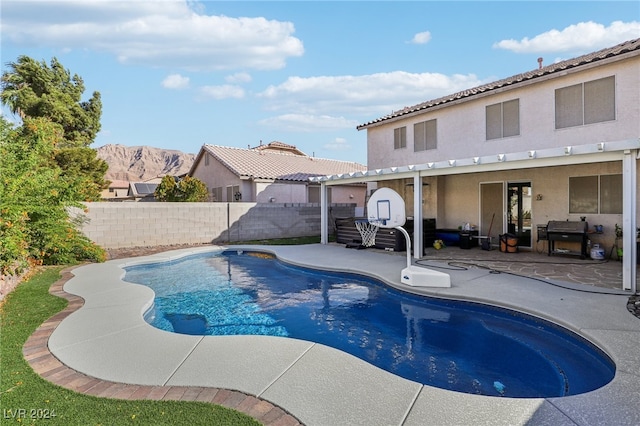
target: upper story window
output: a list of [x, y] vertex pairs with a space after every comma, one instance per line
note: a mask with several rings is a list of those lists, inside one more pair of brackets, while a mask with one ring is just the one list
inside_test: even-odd
[[414, 152], [435, 149], [437, 148], [437, 120], [435, 119], [414, 124]]
[[520, 135], [519, 110], [519, 99], [515, 99], [508, 101], [486, 106], [486, 139], [489, 140]]
[[205, 166], [209, 166], [209, 157], [208, 153], [206, 153], [204, 154], [205, 160]]
[[558, 89], [555, 92], [555, 127], [558, 129], [614, 120], [615, 118], [615, 76], [603, 78]]
[[406, 126], [394, 129], [394, 149], [397, 149], [406, 148]]

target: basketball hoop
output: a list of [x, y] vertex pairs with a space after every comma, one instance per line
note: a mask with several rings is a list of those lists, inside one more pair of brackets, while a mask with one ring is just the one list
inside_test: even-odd
[[375, 239], [379, 226], [378, 221], [371, 222], [366, 219], [361, 220], [356, 220], [355, 225], [361, 236], [362, 240], [362, 246], [367, 247], [371, 247], [375, 245]]

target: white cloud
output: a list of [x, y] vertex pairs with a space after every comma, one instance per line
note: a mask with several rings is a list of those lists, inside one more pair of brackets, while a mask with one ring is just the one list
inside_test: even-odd
[[219, 85], [217, 86], [204, 86], [200, 88], [200, 92], [204, 98], [210, 98], [218, 100], [226, 99], [231, 98], [239, 99], [244, 98], [245, 94], [244, 89], [238, 86], [232, 85]]
[[57, 1], [39, 1], [36, 8], [31, 1], [12, 1], [3, 3], [1, 36], [19, 46], [39, 46], [60, 49], [86, 49], [114, 54], [121, 63], [168, 67], [197, 71], [208, 71], [240, 68], [269, 70], [283, 68], [288, 58], [301, 56], [304, 51], [302, 42], [293, 36], [295, 29], [292, 23], [266, 19], [262, 17], [247, 17], [235, 18], [224, 16], [204, 15], [199, 7], [191, 1], [95, 1], [77, 0]]
[[428, 30], [424, 32], [416, 33], [410, 43], [417, 44], [424, 44], [428, 43], [431, 39], [431, 34]]
[[188, 88], [189, 86], [190, 79], [179, 74], [171, 74], [164, 79], [161, 83], [164, 88], [171, 89], [181, 89]]
[[359, 123], [353, 120], [349, 120], [343, 117], [336, 117], [328, 115], [286, 114], [269, 118], [258, 121], [261, 125], [282, 130], [298, 132], [307, 132], [329, 131], [347, 129], [354, 129]]
[[434, 73], [411, 73], [400, 71], [381, 73], [359, 76], [345, 76], [291, 77], [281, 84], [270, 86], [257, 96], [266, 101], [265, 108], [273, 110], [287, 110], [309, 115], [336, 114], [346, 114], [350, 116], [380, 114], [385, 114], [395, 110], [486, 83], [480, 80], [474, 75], [454, 75], [450, 76]]
[[247, 83], [252, 81], [252, 79], [251, 75], [245, 72], [239, 72], [241, 73], [236, 73], [232, 75], [226, 76], [225, 79], [228, 83]]
[[351, 145], [347, 143], [346, 139], [342, 138], [336, 138], [335, 140], [331, 142], [324, 145], [323, 144], [323, 148], [324, 148], [331, 151], [346, 151], [351, 149]]
[[588, 52], [607, 47], [629, 40], [637, 38], [640, 33], [640, 22], [636, 21], [625, 22], [619, 21], [612, 22], [609, 27], [590, 21], [569, 26], [559, 31], [554, 29], [538, 35], [531, 39], [525, 38], [519, 41], [511, 39], [498, 42], [493, 45], [494, 48], [508, 50], [518, 53], [568, 52]]

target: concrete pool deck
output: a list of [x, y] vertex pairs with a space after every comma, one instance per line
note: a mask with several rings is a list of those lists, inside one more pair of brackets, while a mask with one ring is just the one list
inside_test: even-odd
[[[482, 268], [448, 268], [453, 287], [412, 289], [423, 294], [484, 302], [517, 309], [555, 322], [578, 332], [600, 346], [616, 362], [616, 374], [612, 382], [593, 392], [569, 397], [538, 399], [509, 399], [457, 393], [427, 386], [398, 377], [347, 354], [322, 345], [293, 339], [262, 336], [188, 336], [165, 332], [149, 326], [141, 316], [153, 303], [153, 293], [148, 287], [122, 282], [123, 266], [174, 259], [190, 254], [221, 249], [209, 246], [175, 251], [137, 258], [122, 259], [75, 268], [71, 279], [64, 285], [64, 291], [84, 298], [84, 305], [59, 322], [48, 338], [48, 350], [64, 365], [95, 380], [150, 387], [154, 389], [175, 388], [183, 390], [212, 388], [235, 390], [275, 404], [306, 425], [366, 424], [371, 425], [460, 425], [475, 424], [631, 425], [640, 424], [640, 349], [640, 320], [631, 314], [626, 307], [630, 292], [591, 287], [551, 280], [547, 282], [506, 274], [497, 274]], [[273, 253], [280, 259], [294, 264], [332, 270], [363, 273], [380, 279], [393, 286], [400, 287], [400, 270], [406, 266], [406, 257], [364, 250], [345, 249], [342, 245], [313, 245], [301, 246], [233, 246], [232, 249], [257, 250]], [[283, 415], [280, 423], [293, 422]]]

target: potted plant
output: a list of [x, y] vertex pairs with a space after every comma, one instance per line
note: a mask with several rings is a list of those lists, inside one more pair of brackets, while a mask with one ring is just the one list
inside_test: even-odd
[[[618, 240], [622, 238], [623, 234], [622, 228], [617, 224], [615, 224], [616, 248], [616, 253], [620, 261], [623, 255], [623, 249], [620, 247], [618, 247]], [[636, 263], [640, 265], [640, 227], [638, 227], [636, 233]]]
[[623, 248], [618, 245], [618, 240], [622, 239], [623, 233], [622, 227], [620, 227], [616, 222], [615, 227], [615, 234], [616, 240], [615, 244], [616, 248], [616, 254], [618, 258], [618, 260], [622, 260], [623, 252]]

